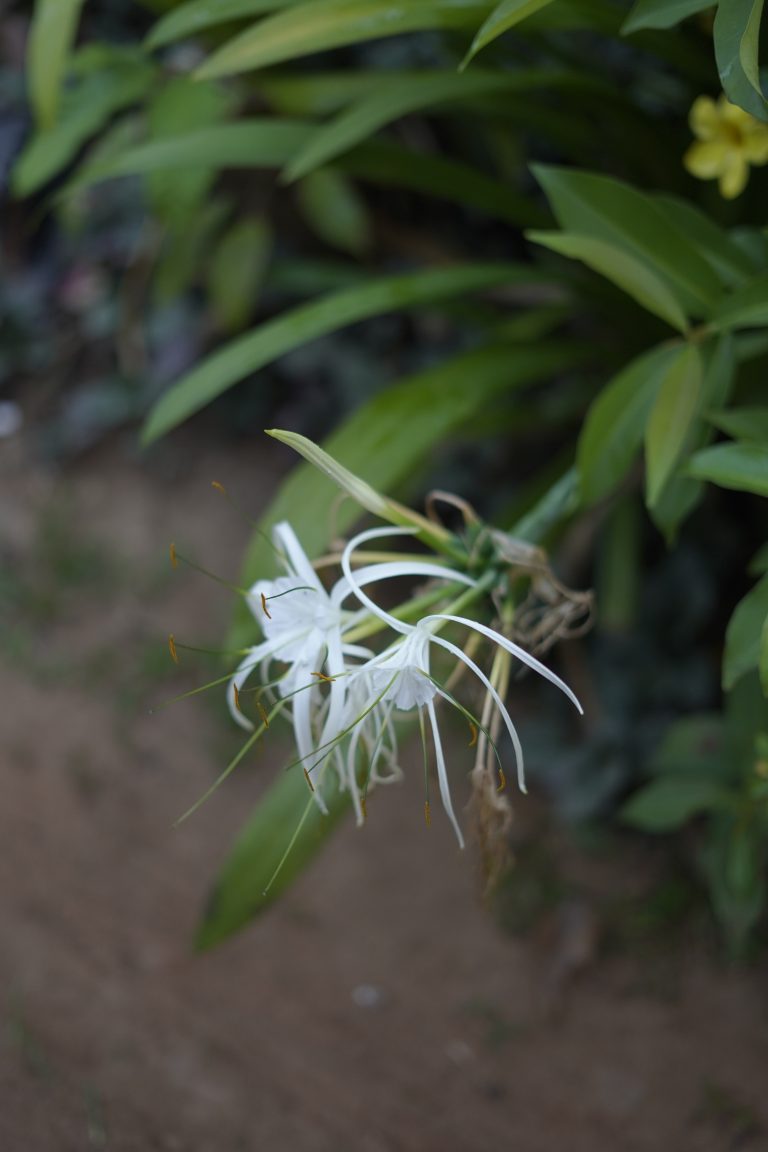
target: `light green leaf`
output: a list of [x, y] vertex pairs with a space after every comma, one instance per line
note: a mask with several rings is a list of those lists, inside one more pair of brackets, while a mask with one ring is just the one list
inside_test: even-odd
[[589, 409], [579, 440], [577, 451], [577, 466], [581, 499], [584, 505], [591, 505], [614, 493], [623, 480], [642, 444], [645, 427], [662, 381], [669, 367], [679, 356], [682, 350], [680, 344], [667, 344], [653, 349], [633, 361], [607, 384]]
[[49, 131], [56, 122], [61, 88], [84, 0], [36, 0], [27, 43], [27, 80], [30, 99], [38, 126], [44, 131]]
[[622, 35], [649, 28], [656, 29], [666, 29], [674, 26], [690, 16], [713, 6], [713, 0], [636, 0], [629, 15], [622, 27]]
[[[196, 943], [198, 949], [205, 950], [218, 944], [243, 927], [284, 892], [321, 849], [349, 807], [349, 793], [327, 790], [323, 793], [330, 813], [322, 815], [310, 794], [300, 766], [282, 772], [261, 799], [236, 841], [231, 854], [218, 874], [199, 928]], [[282, 867], [281, 861], [290, 847]]]
[[698, 347], [690, 345], [680, 349], [674, 360], [670, 362], [662, 378], [657, 396], [649, 417], [645, 437], [646, 463], [646, 501], [652, 508], [658, 501], [681, 456], [687, 438], [699, 409], [702, 385], [702, 360]]
[[463, 76], [454, 72], [432, 72], [414, 76], [391, 74], [376, 88], [329, 123], [318, 128], [306, 145], [286, 168], [285, 179], [294, 180], [372, 136], [384, 126], [408, 114], [451, 101], [466, 102], [477, 96], [501, 91], [518, 92], [537, 88], [550, 89], [574, 80], [574, 73], [543, 69], [531, 69], [507, 73], [479, 71]]
[[745, 407], [731, 409], [719, 412], [707, 412], [707, 420], [717, 428], [736, 439], [761, 442], [768, 447], [768, 407]]
[[316, 236], [330, 246], [344, 252], [361, 257], [370, 251], [373, 241], [372, 223], [364, 200], [351, 181], [338, 172], [331, 169], [321, 169], [312, 172], [301, 181], [297, 191], [297, 203], [303, 217]]
[[493, 5], [486, 0], [409, 0], [406, 4], [393, 5], [392, 0], [310, 0], [266, 18], [228, 42], [210, 57], [197, 74], [203, 79], [237, 74], [349, 44], [416, 31], [470, 27], [485, 16]]
[[763, 9], [763, 0], [728, 0], [719, 4], [714, 24], [714, 42], [716, 61], [722, 85], [729, 100], [762, 120], [768, 120], [768, 101], [760, 83], [758, 54], [759, 48], [759, 32]]
[[[363, 478], [373, 489], [387, 493], [413, 481], [435, 447], [465, 427], [471, 416], [485, 408], [492, 411], [498, 397], [508, 397], [510, 392], [565, 370], [574, 360], [574, 350], [568, 343], [537, 342], [530, 345], [500, 345], [471, 352], [387, 387], [355, 412], [322, 444], [328, 455], [354, 475]], [[336, 484], [319, 482], [316, 469], [304, 463], [293, 470], [258, 524], [263, 533], [278, 521], [289, 518], [310, 556], [322, 554], [332, 536], [345, 532], [360, 516], [359, 509], [350, 499], [339, 506]], [[255, 533], [245, 562], [243, 578], [247, 583], [273, 569], [273, 555], [261, 534]], [[233, 642], [236, 647], [249, 642], [253, 626], [246, 610], [240, 611]]]
[[704, 812], [723, 807], [726, 797], [721, 786], [713, 780], [690, 778], [678, 775], [656, 779], [636, 793], [631, 798], [621, 809], [621, 817], [624, 822], [645, 832], [660, 833], [672, 831]]
[[715, 317], [716, 326], [724, 329], [750, 327], [768, 326], [768, 273], [754, 278], [726, 297], [718, 308]]
[[654, 195], [653, 201], [673, 227], [695, 245], [699, 253], [707, 262], [723, 284], [729, 287], [740, 285], [747, 279], [754, 277], [754, 267], [748, 255], [732, 237], [717, 225], [701, 210], [689, 202], [672, 196]]
[[518, 23], [552, 2], [552, 0], [502, 0], [485, 21], [477, 33], [461, 67], [465, 68], [474, 56], [491, 42]]
[[194, 36], [208, 28], [228, 22], [274, 11], [292, 5], [297, 0], [210, 0], [192, 0], [174, 8], [157, 21], [146, 39], [146, 47], [152, 50], [189, 36]]
[[768, 574], [762, 578], [738, 604], [731, 617], [726, 630], [722, 680], [724, 690], [729, 691], [742, 676], [758, 667], [760, 662], [762, 634], [768, 614]]
[[722, 294], [720, 281], [692, 242], [672, 224], [652, 198], [623, 183], [608, 177], [578, 170], [534, 165], [532, 171], [544, 189], [561, 229], [595, 238], [624, 249], [650, 266], [659, 277], [663, 278], [685, 312], [694, 315], [708, 314]]
[[685, 717], [670, 725], [652, 758], [650, 768], [656, 774], [693, 775], [700, 779], [704, 776], [710, 779], [727, 775], [728, 767], [725, 746], [725, 730], [723, 717], [719, 712]]
[[768, 496], [768, 448], [757, 444], [737, 443], [723, 443], [707, 448], [693, 456], [688, 467], [688, 474], [696, 478], [709, 481], [725, 488], [751, 492], [763, 496]]
[[568, 232], [528, 232], [527, 238], [563, 255], [580, 260], [595, 271], [609, 279], [634, 299], [644, 308], [662, 319], [681, 332], [685, 332], [688, 326], [685, 314], [664, 281], [658, 277], [652, 269], [625, 250], [592, 237]]
[[151, 410], [143, 432], [144, 443], [151, 442], [185, 420], [235, 383], [291, 350], [323, 335], [372, 316], [409, 307], [432, 306], [443, 300], [511, 282], [530, 281], [530, 270], [517, 266], [499, 265], [472, 265], [416, 272], [374, 280], [359, 287], [340, 291], [302, 305], [268, 322], [216, 352], [170, 389]]
[[208, 277], [208, 287], [213, 313], [219, 327], [227, 333], [232, 333], [242, 328], [253, 311], [268, 267], [272, 246], [272, 234], [267, 220], [261, 216], [246, 216], [236, 222], [220, 239], [211, 256]]

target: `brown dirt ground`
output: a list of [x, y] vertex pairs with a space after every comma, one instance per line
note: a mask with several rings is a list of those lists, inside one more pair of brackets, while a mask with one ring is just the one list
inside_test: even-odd
[[[234, 575], [248, 529], [207, 488], [210, 478], [225, 480], [257, 512], [287, 459], [277, 448], [204, 448], [182, 435], [146, 463], [119, 444], [58, 477], [31, 463], [24, 443], [0, 445], [0, 563], [28, 588], [49, 588], [5, 623], [0, 670], [0, 1152], [160, 1152], [345, 1152], [556, 1152], [705, 1152], [768, 1149], [768, 1013], [763, 972], [732, 972], [697, 939], [677, 941], [663, 956], [599, 949], [546, 926], [521, 939], [505, 935], [479, 902], [471, 854], [460, 854], [438, 813], [426, 833], [417, 779], [377, 794], [364, 832], [345, 826], [313, 868], [261, 922], [215, 952], [197, 957], [189, 945], [208, 886], [239, 824], [280, 762], [266, 758], [232, 778], [191, 822], [174, 831], [171, 822], [210, 782], [237, 740], [211, 701], [187, 702], [149, 716], [147, 705], [193, 680], [163, 663], [167, 631], [216, 644], [227, 616], [226, 593], [190, 573], [163, 576], [166, 544], [173, 537], [218, 572]], [[69, 542], [95, 541], [109, 564], [74, 576], [63, 596], [50, 592]], [[609, 861], [610, 882], [632, 889], [632, 849]], [[40, 524], [52, 510], [66, 531], [53, 550], [40, 546]]]

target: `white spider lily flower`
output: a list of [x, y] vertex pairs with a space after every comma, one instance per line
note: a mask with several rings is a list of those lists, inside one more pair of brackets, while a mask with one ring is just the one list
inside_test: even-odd
[[[299, 757], [303, 763], [312, 756], [315, 749], [314, 719], [324, 701], [317, 673], [323, 670], [329, 682], [325, 730], [319, 739], [322, 744], [343, 716], [345, 697], [345, 661], [347, 657], [365, 658], [371, 655], [367, 649], [343, 641], [343, 631], [359, 620], [361, 613], [342, 610], [338, 595], [333, 600], [321, 583], [290, 525], [284, 521], [273, 528], [273, 537], [287, 573], [273, 580], [258, 580], [249, 590], [246, 600], [264, 635], [264, 641], [252, 647], [231, 678], [228, 686], [227, 697], [231, 713], [238, 724], [250, 731], [255, 726], [239, 709], [239, 694], [254, 671], [259, 668], [263, 682], [269, 681], [270, 666], [275, 660], [289, 665], [275, 685], [279, 694], [290, 699], [290, 710]], [[319, 807], [325, 808], [320, 791], [315, 791]]]
[[[373, 687], [381, 689], [383, 702], [391, 701], [397, 709], [425, 709], [429, 717], [435, 748], [439, 786], [444, 807], [462, 846], [463, 839], [452, 808], [444, 758], [433, 700], [438, 695], [456, 704], [433, 679], [429, 671], [429, 650], [431, 644], [437, 644], [469, 668], [480, 681], [496, 706], [512, 741], [516, 756], [519, 787], [525, 791], [522, 747], [507, 708], [488, 677], [461, 648], [435, 633], [443, 623], [450, 622], [463, 625], [482, 634], [546, 678], [569, 697], [582, 714], [583, 710], [574, 692], [560, 678], [533, 656], [498, 632], [472, 619], [447, 613], [432, 613], [413, 625], [405, 623], [379, 607], [363, 590], [363, 586], [386, 576], [407, 575], [412, 567], [408, 562], [374, 565], [352, 572], [351, 556], [360, 545], [374, 539], [404, 533], [403, 529], [369, 529], [350, 540], [343, 553], [341, 563], [347, 583], [358, 600], [373, 614], [403, 637], [382, 654], [371, 659], [365, 668]], [[476, 581], [447, 567], [433, 573], [450, 580], [474, 586]]]

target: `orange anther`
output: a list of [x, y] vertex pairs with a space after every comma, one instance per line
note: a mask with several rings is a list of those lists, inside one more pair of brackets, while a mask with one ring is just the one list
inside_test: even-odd
[[235, 707], [239, 711], [241, 710], [240, 701], [240, 695], [239, 690], [237, 684], [233, 684], [233, 691]]
[[469, 747], [473, 747], [476, 745], [478, 737], [478, 731], [477, 726], [473, 723], [469, 721], [469, 725], [471, 733], [471, 738], [469, 742]]
[[502, 768], [500, 766], [498, 770], [499, 774], [499, 778], [500, 782], [497, 788], [497, 792], [501, 792], [505, 790], [506, 786], [506, 778]]
[[269, 728], [269, 717], [267, 712], [263, 705], [260, 701], [256, 701], [256, 706], [265, 728]]
[[261, 602], [263, 611], [267, 618], [272, 619], [271, 615], [268, 610], [267, 605], [266, 597], [264, 591], [261, 594]]
[[310, 789], [313, 793], [315, 790], [309, 775], [308, 769], [304, 768], [304, 772], [305, 778]]
[[335, 677], [329, 676], [321, 672], [313, 672], [310, 674], [322, 681], [327, 682], [333, 682], [335, 679]]
[[178, 558], [175, 543], [172, 542], [169, 547], [170, 561], [173, 568], [176, 569], [178, 565]]
[[424, 808], [425, 821], [428, 828], [431, 824], [431, 814], [430, 805], [429, 801], [425, 801]]
[[362, 795], [360, 799], [363, 821], [367, 821], [367, 803], [366, 796]]
[[226, 490], [223, 485], [219, 482], [215, 480], [211, 482], [211, 486], [216, 490], [222, 494], [226, 496]]
[[174, 635], [170, 634], [168, 638], [168, 645], [170, 654], [173, 661], [177, 664], [179, 663], [178, 655], [175, 643]]

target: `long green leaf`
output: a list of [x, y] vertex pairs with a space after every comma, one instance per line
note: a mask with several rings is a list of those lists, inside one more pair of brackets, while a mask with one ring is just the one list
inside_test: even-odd
[[330, 813], [323, 815], [310, 795], [301, 768], [282, 773], [260, 801], [238, 837], [231, 854], [218, 875], [203, 915], [196, 942], [198, 949], [205, 950], [222, 942], [260, 913], [286, 889], [321, 849], [349, 807], [348, 793], [340, 793], [337, 789], [324, 795]]
[[624, 479], [643, 442], [644, 430], [662, 381], [669, 367], [680, 354], [681, 345], [667, 344], [653, 349], [633, 361], [606, 385], [589, 410], [579, 440], [577, 452], [577, 465], [581, 498], [584, 505], [590, 505], [613, 494]]
[[590, 236], [621, 247], [648, 264], [667, 284], [685, 311], [694, 314], [708, 314], [722, 294], [720, 282], [708, 263], [693, 244], [669, 222], [652, 198], [623, 183], [608, 177], [578, 170], [535, 165], [532, 170], [545, 191], [560, 226], [565, 230]]
[[760, 659], [762, 633], [768, 614], [768, 574], [761, 579], [739, 603], [733, 613], [727, 627], [723, 663], [723, 687], [728, 692], [742, 676], [758, 667]]
[[689, 17], [712, 6], [712, 0], [637, 0], [623, 25], [621, 31], [626, 34], [645, 29], [666, 29], [674, 26]]
[[711, 482], [725, 488], [746, 491], [763, 496], [768, 496], [768, 448], [762, 445], [743, 443], [725, 443], [713, 446], [695, 454], [689, 463], [688, 472], [693, 477]]
[[30, 27], [27, 48], [27, 77], [30, 99], [38, 125], [43, 131], [50, 130], [56, 122], [61, 87], [84, 0], [36, 0], [33, 18]]
[[285, 177], [289, 180], [297, 179], [371, 136], [384, 126], [405, 115], [451, 101], [469, 102], [473, 97], [500, 92], [522, 92], [539, 88], [548, 90], [579, 81], [575, 74], [549, 69], [528, 69], [509, 73], [477, 71], [465, 76], [452, 72], [434, 72], [405, 78], [393, 73], [380, 86], [327, 124], [317, 129], [306, 145], [286, 168]]
[[754, 278], [725, 298], [717, 311], [714, 322], [718, 327], [726, 329], [735, 328], [768, 326], [768, 273]]
[[763, 0], [724, 0], [718, 6], [714, 27], [714, 42], [716, 61], [722, 85], [729, 100], [762, 120], [768, 120], [768, 101], [760, 80], [758, 55], [760, 26], [763, 13]]
[[357, 288], [343, 290], [303, 305], [268, 322], [215, 353], [170, 389], [151, 411], [143, 432], [144, 443], [153, 441], [195, 413], [230, 386], [289, 351], [323, 335], [372, 316], [401, 309], [436, 304], [440, 301], [512, 282], [531, 282], [531, 270], [519, 266], [485, 264], [416, 272], [375, 280]]
[[645, 439], [646, 451], [646, 498], [649, 508], [656, 504], [681, 457], [686, 441], [700, 407], [702, 384], [702, 358], [697, 346], [690, 345], [680, 349], [674, 360], [669, 363], [661, 380], [659, 390], [648, 420]]
[[746, 252], [722, 229], [701, 210], [688, 201], [665, 195], [654, 195], [653, 201], [673, 227], [695, 245], [699, 253], [707, 262], [723, 284], [729, 287], [735, 287], [754, 276], [754, 266]]
[[486, 0], [410, 0], [403, 4], [393, 4], [391, 0], [309, 0], [265, 19], [228, 42], [208, 59], [198, 72], [201, 77], [211, 78], [237, 74], [333, 48], [413, 31], [470, 27], [485, 16], [493, 5]]
[[224, 23], [270, 12], [287, 7], [298, 0], [213, 0], [192, 0], [169, 11], [154, 25], [146, 40], [146, 47], [152, 50], [189, 36], [194, 36], [207, 29]]
[[466, 67], [473, 57], [486, 46], [509, 29], [549, 4], [553, 0], [503, 0], [489, 15], [477, 33], [462, 64], [462, 68]]
[[658, 316], [680, 332], [685, 332], [689, 326], [685, 314], [664, 281], [657, 276], [653, 270], [625, 250], [592, 237], [569, 232], [555, 233], [534, 232], [526, 233], [529, 239], [565, 256], [582, 261], [595, 271], [609, 279], [639, 303], [645, 309]]
[[723, 411], [707, 412], [707, 419], [717, 428], [734, 438], [749, 441], [755, 441], [768, 447], [768, 406], [760, 407], [745, 407], [733, 408]]
[[660, 833], [672, 831], [701, 813], [722, 807], [726, 802], [727, 794], [720, 784], [712, 780], [671, 776], [655, 780], [636, 793], [621, 809], [621, 817], [624, 822], [649, 833]]

